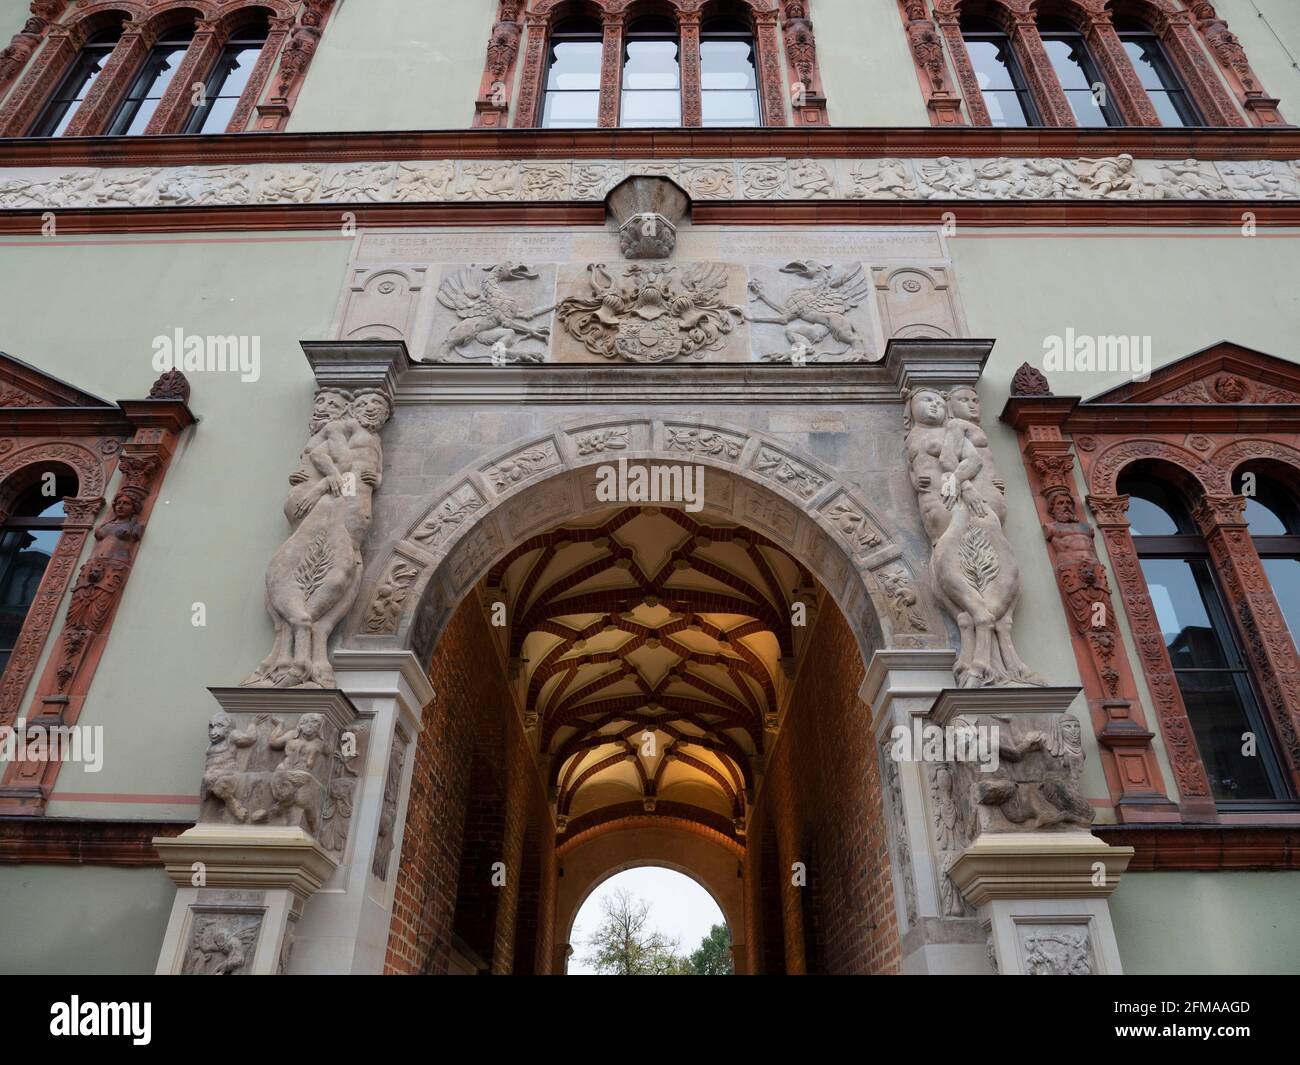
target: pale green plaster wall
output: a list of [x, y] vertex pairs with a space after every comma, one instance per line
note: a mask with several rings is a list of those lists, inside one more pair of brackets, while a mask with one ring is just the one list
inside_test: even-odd
[[152, 974], [156, 966], [175, 890], [161, 869], [133, 869], [92, 866], [30, 865], [26, 866], [0, 866], [0, 973], [30, 975], [88, 974], [93, 975]]
[[485, 62], [487, 40], [496, 15], [496, 3], [480, 0], [340, 0], [328, 24], [287, 127], [288, 131], [445, 129], [468, 128], [472, 122], [475, 100]]
[[[1150, 335], [1155, 367], [1225, 339], [1300, 362], [1300, 294], [1290, 280], [1300, 275], [1300, 234], [1274, 230], [1250, 239], [1233, 232], [1077, 230], [1059, 235], [961, 228], [959, 212], [957, 233], [948, 240], [971, 336], [996, 338], [996, 345], [980, 384], [994, 454], [1009, 483], [1010, 536], [1019, 556], [1026, 590], [1017, 614], [1017, 637], [1030, 664], [1057, 683], [1078, 683], [1069, 634], [1014, 432], [996, 422], [1015, 370], [1023, 362], [1043, 368], [1044, 338], [1073, 328], [1078, 335]], [[1051, 373], [1050, 380], [1056, 394], [1090, 396], [1122, 382], [1123, 374]], [[1103, 809], [1099, 819], [1112, 820], [1095, 750], [1084, 769], [1087, 794]], [[1166, 785], [1175, 788], [1158, 734], [1156, 744]], [[1121, 630], [1129, 637], [1126, 617], [1120, 613]], [[1138, 662], [1128, 637], [1130, 662]]]
[[[216, 706], [205, 685], [239, 682], [268, 651], [271, 631], [263, 606], [262, 572], [288, 528], [281, 511], [292, 458], [300, 448], [313, 382], [299, 340], [325, 337], [344, 273], [349, 241], [328, 235], [294, 234], [285, 239], [119, 239], [0, 243], [0, 348], [109, 399], [144, 397], [153, 379], [151, 339], [178, 327], [196, 335], [241, 333], [261, 337], [262, 375], [257, 382], [241, 383], [236, 375], [192, 373], [192, 407], [201, 424], [188, 432], [165, 480], [80, 723], [105, 726], [105, 766], [98, 774], [69, 763], [59, 776], [58, 793], [196, 795], [205, 741], [204, 723]], [[193, 818], [197, 805], [53, 802], [49, 812], [56, 816]], [[191, 626], [193, 603], [206, 603], [207, 627]]]
[[835, 126], [930, 126], [929, 118], [896, 0], [812, 0], [810, 10], [817, 41], [818, 61], [826, 97], [830, 123]]
[[1109, 903], [1125, 974], [1300, 974], [1300, 872], [1230, 872], [1208, 873], [1126, 873]]

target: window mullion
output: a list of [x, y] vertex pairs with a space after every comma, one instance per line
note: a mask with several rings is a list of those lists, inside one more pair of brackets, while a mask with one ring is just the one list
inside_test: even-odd
[[1039, 32], [1033, 14], [1016, 14], [1009, 29], [1011, 45], [1027, 82], [1039, 116], [1044, 126], [1067, 127], [1077, 126], [1073, 110], [1056, 74]]
[[186, 124], [195, 107], [192, 100], [195, 83], [202, 83], [205, 93], [210, 88], [208, 84], [213, 66], [219, 58], [228, 33], [222, 29], [219, 22], [205, 19], [197, 22], [194, 35], [175, 75], [164, 92], [158, 106], [144, 131], [146, 135], [184, 132]]
[[698, 12], [682, 12], [679, 17], [679, 56], [682, 126], [697, 127], [702, 125], [701, 69], [700, 46], [700, 17]]
[[1099, 67], [1106, 89], [1113, 97], [1112, 106], [1123, 124], [1139, 126], [1158, 126], [1162, 124], [1151, 100], [1130, 60], [1108, 12], [1097, 12], [1088, 14], [1088, 22], [1084, 29], [1084, 37]]
[[602, 12], [602, 52], [598, 127], [613, 128], [619, 126], [622, 82], [622, 70], [624, 62], [625, 19], [622, 13]]
[[93, 136], [103, 134], [145, 62], [156, 36], [156, 32], [127, 20], [121, 36], [87, 96], [83, 100], [65, 131], [65, 136]]

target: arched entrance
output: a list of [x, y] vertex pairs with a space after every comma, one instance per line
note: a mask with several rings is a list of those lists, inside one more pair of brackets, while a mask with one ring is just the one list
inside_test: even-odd
[[[783, 467], [771, 456], [772, 442], [734, 427], [643, 425], [580, 427], [517, 448], [452, 480], [453, 488], [424, 508], [385, 562], [358, 618], [361, 641], [389, 633], [427, 659], [442, 709], [419, 739], [396, 894], [419, 904], [396, 912], [392, 932], [417, 971], [563, 972], [564, 935], [589, 886], [620, 868], [649, 863], [680, 867], [708, 885], [729, 917], [740, 971], [869, 970], [867, 939], [892, 935], [893, 892], [883, 846], [885, 812], [868, 712], [857, 698], [866, 655], [890, 638], [923, 647], [943, 631], [911, 580], [908, 561], [870, 509], [827, 471], [784, 450]], [[703, 479], [691, 499], [607, 501], [596, 491], [604, 472], [686, 466]], [[839, 941], [850, 928], [856, 957], [827, 959], [827, 923]], [[846, 894], [820, 882], [828, 866], [838, 866], [855, 884]], [[654, 450], [653, 441], [689, 440], [700, 450]]]

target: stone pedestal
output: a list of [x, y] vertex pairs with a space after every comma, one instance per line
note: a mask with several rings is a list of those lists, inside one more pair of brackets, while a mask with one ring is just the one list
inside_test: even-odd
[[336, 868], [333, 858], [299, 826], [200, 824], [175, 838], [158, 837], [154, 841], [168, 875], [178, 887], [156, 971], [157, 975], [270, 975], [284, 972], [292, 951], [296, 926], [305, 901]]
[[993, 971], [1003, 975], [1119, 975], [1123, 971], [1107, 901], [1134, 853], [1131, 847], [1110, 847], [1089, 833], [1072, 831], [1056, 833], [984, 834], [977, 838], [950, 867], [950, 877], [977, 911]]
[[434, 701], [432, 687], [414, 655], [410, 651], [372, 652], [338, 650], [331, 656], [337, 682], [356, 707], [367, 736], [364, 763], [352, 797], [351, 824], [346, 847], [330, 877], [305, 907], [289, 972], [293, 974], [382, 974], [390, 923], [417, 737], [424, 708]]

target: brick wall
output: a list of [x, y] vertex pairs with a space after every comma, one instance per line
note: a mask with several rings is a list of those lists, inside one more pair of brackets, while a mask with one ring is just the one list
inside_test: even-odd
[[[751, 825], [745, 867], [750, 900], [748, 936], [757, 970], [771, 972], [777, 963], [792, 972], [897, 973], [901, 962], [877, 760], [872, 745], [869, 710], [857, 697], [864, 671], [856, 641], [841, 614], [832, 606], [821, 610], [782, 730], [770, 755], [767, 773]], [[807, 866], [808, 888], [791, 884], [791, 865], [798, 860]]]
[[[455, 935], [497, 973], [549, 969], [554, 920], [554, 837], [542, 785], [511, 701], [493, 639], [477, 603], [468, 598], [454, 614], [435, 652], [429, 673], [436, 695], [417, 744], [385, 969], [391, 974], [446, 973]], [[527, 959], [521, 962], [516, 951], [517, 901], [526, 882], [539, 910], [526, 920]], [[504, 887], [492, 885], [492, 862], [506, 862]], [[524, 838], [533, 838], [532, 871], [524, 870]]]

